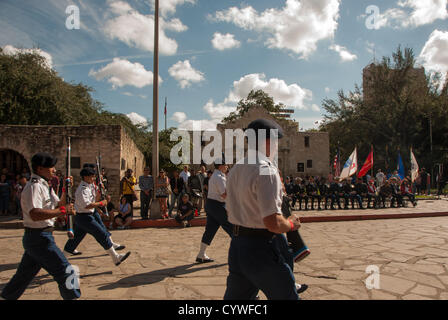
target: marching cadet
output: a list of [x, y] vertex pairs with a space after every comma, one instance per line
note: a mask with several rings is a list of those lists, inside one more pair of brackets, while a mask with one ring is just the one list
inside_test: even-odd
[[96, 240], [108, 253], [111, 257], [114, 264], [117, 266], [128, 258], [131, 252], [121, 255], [116, 252], [116, 250], [123, 250], [125, 247], [112, 242], [110, 234], [102, 222], [101, 218], [95, 209], [103, 207], [107, 205], [107, 200], [99, 201], [100, 195], [96, 190], [94, 183], [96, 174], [94, 169], [90, 167], [85, 167], [80, 173], [82, 181], [77, 190], [75, 196], [75, 208], [76, 214], [74, 224], [74, 238], [68, 240], [65, 246], [64, 251], [71, 255], [78, 255], [81, 253], [76, 251], [77, 247], [84, 238], [87, 233], [91, 234]]
[[319, 190], [317, 185], [315, 182], [313, 177], [310, 177], [309, 179], [309, 183], [306, 188], [306, 191], [309, 199], [310, 197], [311, 201], [311, 210], [314, 210], [314, 200], [317, 199], [318, 203], [318, 210], [322, 210], [321, 207], [321, 195], [319, 194]]
[[198, 263], [207, 263], [215, 261], [208, 257], [205, 252], [213, 240], [220, 226], [231, 238], [232, 234], [232, 230], [233, 226], [229, 223], [225, 205], [227, 195], [226, 188], [226, 179], [227, 181], [226, 172], [228, 171], [228, 167], [225, 163], [224, 156], [220, 159], [215, 159], [215, 170], [208, 183], [208, 196], [205, 205], [205, 209], [207, 216], [206, 227], [201, 241], [200, 248], [196, 261]]
[[[286, 219], [282, 214], [282, 185], [278, 169], [269, 158], [275, 157], [271, 152], [271, 129], [277, 130], [279, 139], [283, 136], [282, 130], [275, 122], [263, 119], [252, 121], [247, 130], [253, 130], [258, 138], [257, 145], [266, 146], [265, 150], [258, 150], [255, 164], [250, 164], [248, 157], [237, 163], [230, 172], [227, 183], [227, 192], [226, 207], [230, 223], [234, 225], [233, 235], [228, 256], [229, 272], [224, 300], [248, 300], [255, 299], [259, 290], [263, 291], [268, 299], [283, 300], [299, 300], [293, 272], [294, 265], [293, 257], [284, 233], [297, 230], [301, 227], [299, 217], [294, 216], [290, 219]], [[260, 142], [262, 129], [265, 133], [265, 140]]]
[[65, 300], [71, 300], [79, 298], [81, 294], [78, 284], [78, 275], [56, 244], [53, 235], [55, 218], [74, 214], [73, 204], [66, 205], [65, 185], [60, 199], [49, 185], [49, 181], [55, 176], [57, 159], [48, 153], [38, 153], [31, 158], [33, 174], [30, 181], [26, 184], [21, 197], [21, 205], [23, 209], [23, 222], [25, 229], [23, 240], [23, 244], [25, 251], [16, 273], [0, 294], [2, 299], [15, 300], [19, 299], [30, 283], [42, 267], [57, 281], [61, 296]]

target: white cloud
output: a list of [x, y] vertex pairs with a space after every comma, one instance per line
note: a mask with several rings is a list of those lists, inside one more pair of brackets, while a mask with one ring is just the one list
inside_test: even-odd
[[176, 121], [174, 122], [180, 123], [184, 122], [187, 118], [187, 115], [183, 112], [175, 112], [171, 118], [171, 120]]
[[[176, 7], [187, 3], [194, 4], [196, 3], [196, 0], [161, 0], [163, 1], [159, 1], [159, 8], [162, 16], [165, 16], [176, 13]], [[155, 1], [151, 0], [151, 3], [152, 7], [155, 7]]]
[[148, 124], [148, 120], [144, 117], [134, 112], [131, 113], [126, 115], [131, 121], [134, 125], [146, 125]]
[[307, 58], [316, 50], [318, 41], [326, 39], [333, 38], [338, 25], [340, 0], [287, 0], [285, 6], [280, 9], [276, 9], [272, 8], [260, 13], [250, 6], [243, 8], [232, 7], [226, 10], [216, 12], [212, 19], [219, 21], [232, 23], [241, 28], [267, 34], [267, 39], [265, 43], [269, 48], [286, 49], [298, 54], [303, 58]]
[[7, 45], [2, 48], [4, 53], [8, 55], [14, 55], [18, 53], [35, 53], [41, 56], [45, 59], [45, 65], [46, 67], [51, 69], [53, 66], [53, 61], [52, 56], [48, 53], [40, 49], [18, 49], [11, 45]]
[[278, 103], [282, 103], [290, 107], [305, 110], [309, 109], [307, 103], [312, 100], [314, 94], [310, 90], [302, 88], [297, 84], [292, 84], [288, 85], [284, 80], [273, 78], [267, 81], [265, 80], [266, 76], [263, 74], [249, 74], [234, 82], [233, 89], [229, 95], [228, 101], [236, 102], [247, 97], [251, 90], [262, 90], [274, 98], [274, 101]]
[[[130, 61], [118, 58], [114, 58], [113, 62], [109, 64], [101, 69], [97, 71], [91, 70], [88, 75], [92, 77], [99, 81], [105, 79], [114, 86], [112, 88], [128, 86], [133, 86], [138, 88], [142, 88], [149, 85], [153, 85], [153, 74], [151, 71], [147, 71], [142, 64], [138, 63], [131, 63]], [[159, 76], [159, 81], [162, 82], [162, 80]]]
[[202, 81], [205, 79], [203, 73], [197, 70], [192, 67], [189, 60], [180, 61], [175, 64], [169, 68], [169, 74], [178, 81], [182, 89], [191, 86], [192, 83], [197, 83]]
[[402, 28], [417, 27], [430, 24], [439, 19], [444, 20], [448, 18], [448, 13], [447, 8], [448, 0], [400, 0], [396, 3], [398, 7], [389, 9], [382, 14], [380, 16], [377, 22], [378, 29], [382, 27]]
[[328, 48], [338, 53], [340, 57], [342, 62], [346, 62], [353, 61], [357, 59], [357, 57], [356, 55], [349, 52], [345, 47], [338, 45], [333, 44]]
[[442, 75], [442, 86], [446, 78], [448, 70], [448, 31], [444, 32], [445, 31], [434, 30], [425, 44], [418, 58], [418, 62], [422, 64], [427, 71], [436, 72], [440, 72]]
[[224, 117], [228, 116], [232, 112], [236, 110], [236, 105], [239, 100], [246, 98], [251, 90], [257, 90], [261, 89], [273, 97], [276, 103], [282, 102], [288, 106], [304, 110], [311, 110], [315, 112], [320, 112], [320, 108], [315, 104], [308, 106], [312, 98], [312, 93], [310, 90], [301, 88], [298, 84], [287, 85], [284, 80], [276, 79], [270, 79], [266, 82], [264, 74], [249, 74], [234, 82], [233, 87], [222, 103], [215, 104], [213, 100], [209, 100], [203, 107], [203, 109], [210, 119], [196, 120], [187, 120], [186, 114], [182, 113], [186, 117], [181, 117], [177, 116], [176, 120], [179, 124], [179, 128], [192, 130], [193, 125], [199, 126], [203, 129], [216, 129], [216, 125], [220, 123]]
[[221, 51], [228, 49], [237, 48], [241, 45], [240, 41], [236, 40], [233, 35], [228, 33], [226, 34], [222, 34], [218, 32], [216, 32], [213, 37], [212, 41], [211, 41], [214, 48]]
[[325, 93], [330, 93], [331, 91], [332, 90], [328, 87], [325, 88]]
[[[154, 52], [154, 15], [143, 15], [126, 4], [121, 1], [109, 3], [109, 8], [111, 12], [118, 16], [107, 21], [104, 26], [103, 31], [110, 39], [117, 39], [125, 43], [131, 47], [135, 47], [142, 50]], [[177, 52], [178, 46], [177, 42], [166, 35], [165, 31], [182, 32], [188, 29], [178, 18], [167, 20], [162, 17], [160, 19], [159, 44], [159, 50], [161, 55], [173, 55]]]

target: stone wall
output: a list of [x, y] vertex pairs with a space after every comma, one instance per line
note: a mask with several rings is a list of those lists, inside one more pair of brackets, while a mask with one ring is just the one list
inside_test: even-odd
[[[221, 124], [218, 125], [218, 130], [222, 132], [226, 129], [244, 129], [254, 120], [262, 118], [274, 120], [281, 126], [284, 131], [284, 138], [279, 140], [279, 168], [282, 172], [283, 176], [295, 176], [318, 175], [327, 176], [329, 172], [330, 161], [329, 151], [330, 153], [329, 137], [328, 133], [303, 132], [299, 132], [299, 123], [294, 121], [281, 119], [280, 120], [274, 119], [263, 107], [250, 109], [243, 117], [225, 125]], [[304, 163], [304, 172], [298, 172], [298, 163]], [[305, 147], [305, 138], [309, 138], [309, 147]], [[308, 160], [312, 161], [312, 168], [307, 168]]]
[[[23, 155], [31, 168], [31, 157], [38, 152], [48, 152], [59, 158], [56, 168], [62, 170], [65, 175], [66, 167], [67, 136], [71, 137], [72, 174], [75, 180], [75, 188], [81, 180], [79, 174], [82, 167], [85, 163], [96, 163], [96, 158], [101, 154], [101, 165], [106, 171], [109, 181], [109, 192], [114, 199], [114, 202], [118, 202], [120, 177], [125, 173], [121, 169], [121, 159], [125, 158], [127, 163], [134, 163], [134, 159], [137, 159], [137, 174], [141, 173], [144, 160], [143, 154], [137, 148], [135, 144], [120, 125], [88, 126], [18, 126], [0, 125], [0, 149], [8, 149], [13, 150]], [[77, 161], [80, 167], [76, 168]]]

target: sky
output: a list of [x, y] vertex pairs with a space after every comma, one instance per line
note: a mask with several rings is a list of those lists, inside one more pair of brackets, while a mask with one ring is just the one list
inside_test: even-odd
[[[339, 90], [354, 90], [355, 84], [362, 85], [362, 69], [376, 59], [391, 55], [399, 45], [413, 49], [419, 65], [424, 66], [427, 72], [448, 72], [448, 0], [282, 0], [160, 0], [159, 114], [160, 128], [164, 127], [163, 109], [166, 97], [168, 104], [168, 127], [211, 129], [237, 107], [237, 103], [252, 90], [262, 89], [279, 102], [294, 110], [293, 119], [298, 121], [301, 129], [317, 128], [323, 117], [322, 101], [327, 98], [335, 99]], [[46, 58], [48, 67], [53, 68], [67, 82], [82, 83], [94, 89], [93, 97], [103, 103], [106, 110], [126, 114], [136, 123], [152, 120], [154, 29], [154, 0], [0, 0], [0, 46], [10, 55], [20, 50], [35, 49]]]

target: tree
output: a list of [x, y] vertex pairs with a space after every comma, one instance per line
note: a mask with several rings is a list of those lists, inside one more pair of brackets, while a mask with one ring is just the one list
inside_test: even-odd
[[[227, 117], [223, 119], [222, 123], [226, 124], [244, 116], [251, 108], [256, 107], [262, 107], [266, 109], [270, 113], [275, 113], [281, 112], [282, 109], [285, 109], [285, 105], [281, 104], [275, 104], [274, 99], [262, 90], [258, 90], [256, 91], [252, 90], [245, 99], [240, 100], [238, 104], [235, 112], [230, 113]], [[273, 114], [273, 117], [276, 118], [275, 114]]]
[[[448, 116], [446, 86], [440, 91], [439, 75], [426, 76], [423, 68], [416, 68], [414, 56], [412, 49], [398, 47], [397, 51], [392, 54], [392, 58], [384, 57], [380, 63], [372, 64], [364, 69], [363, 90], [356, 86], [354, 90], [346, 94], [342, 91], [338, 92], [338, 100], [327, 99], [323, 100], [323, 107], [326, 112], [325, 121], [319, 130], [329, 132], [332, 152], [339, 146], [343, 157], [347, 156], [357, 144], [360, 154], [367, 155], [370, 150], [370, 145], [375, 146], [375, 163], [385, 169], [387, 158], [395, 159], [396, 154], [399, 149], [404, 159], [409, 156], [409, 148], [413, 147], [416, 155], [422, 165], [431, 166], [429, 138], [429, 117], [432, 118], [433, 135], [434, 139], [434, 160], [442, 158], [442, 150], [446, 149], [447, 143]], [[390, 163], [389, 167], [394, 167], [395, 163]]]

